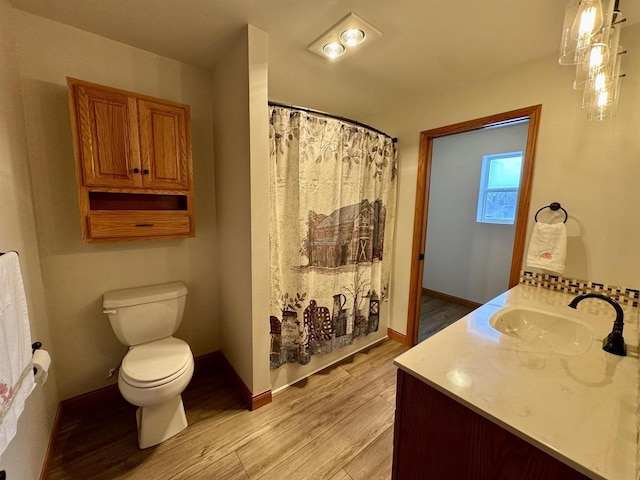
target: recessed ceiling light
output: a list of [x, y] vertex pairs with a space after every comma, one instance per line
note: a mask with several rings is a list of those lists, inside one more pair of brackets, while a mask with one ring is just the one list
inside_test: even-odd
[[[351, 12], [332, 27], [321, 35], [308, 46], [309, 50], [325, 58], [329, 58], [334, 59], [338, 57], [344, 58], [356, 51], [360, 50], [361, 47], [353, 49], [350, 47], [360, 44], [364, 41], [368, 45], [376, 39], [382, 37], [382, 32], [377, 29], [365, 20]], [[326, 51], [330, 48], [332, 53]], [[333, 47], [334, 44], [340, 47]]]
[[365, 33], [363, 30], [356, 28], [350, 28], [350, 29], [343, 31], [340, 36], [341, 41], [348, 46], [354, 46], [359, 44], [363, 42], [365, 38]]
[[344, 54], [346, 49], [342, 44], [336, 42], [332, 42], [323, 46], [322, 51], [326, 56], [332, 59], [336, 58]]

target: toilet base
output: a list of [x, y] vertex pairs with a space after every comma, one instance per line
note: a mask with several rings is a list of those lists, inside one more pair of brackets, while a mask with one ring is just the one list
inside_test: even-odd
[[140, 449], [148, 448], [159, 444], [175, 435], [183, 430], [188, 426], [181, 395], [179, 395], [160, 405], [140, 407], [137, 410], [136, 415], [138, 430], [138, 443]]

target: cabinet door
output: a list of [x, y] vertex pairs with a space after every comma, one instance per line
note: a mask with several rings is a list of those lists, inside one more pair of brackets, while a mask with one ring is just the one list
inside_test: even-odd
[[82, 176], [85, 186], [99, 186], [128, 188], [140, 186], [140, 156], [138, 140], [138, 130], [135, 98], [104, 88], [94, 88], [83, 85], [76, 85], [75, 94], [82, 163]]
[[142, 164], [142, 184], [144, 188], [161, 189], [177, 189], [184, 190], [189, 188], [190, 151], [188, 150], [190, 143], [187, 138], [188, 111], [186, 108], [158, 103], [146, 100], [138, 100], [138, 104], [140, 127], [140, 144]]

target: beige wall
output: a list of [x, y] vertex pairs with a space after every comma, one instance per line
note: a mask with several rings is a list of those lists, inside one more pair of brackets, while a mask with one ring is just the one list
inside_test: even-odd
[[53, 356], [53, 364], [48, 382], [44, 386], [36, 388], [27, 400], [23, 413], [19, 420], [17, 433], [0, 459], [0, 470], [5, 470], [9, 479], [33, 479], [38, 478], [48, 442], [57, 406], [56, 372], [59, 350], [52, 345], [48, 322], [49, 315], [46, 307], [42, 271], [38, 255], [36, 229], [30, 185], [26, 135], [15, 46], [13, 9], [6, 0], [0, 0], [0, 207], [0, 251], [19, 251], [22, 274], [28, 303], [32, 341], [41, 341]]
[[[411, 103], [372, 117], [360, 119], [399, 137], [400, 158], [399, 171], [399, 194], [396, 225], [396, 246], [411, 245], [412, 237], [419, 135], [421, 131], [536, 104], [542, 104], [542, 110], [527, 236], [530, 236], [535, 210], [554, 201], [559, 201], [569, 211], [568, 232], [568, 252], [565, 276], [636, 288], [640, 287], [640, 260], [637, 247], [640, 234], [638, 183], [640, 176], [640, 136], [637, 129], [640, 124], [640, 52], [633, 51], [640, 42], [640, 25], [623, 28], [622, 44], [629, 47], [630, 53], [624, 57], [623, 70], [628, 76], [623, 79], [618, 115], [613, 119], [602, 122], [588, 122], [584, 111], [580, 109], [580, 94], [571, 90], [574, 72], [572, 68], [559, 66], [556, 59], [551, 57], [510, 70], [477, 83], [453, 86], [443, 90], [431, 92]], [[401, 333], [406, 331], [410, 266], [410, 248], [395, 248], [390, 326]]]
[[268, 318], [270, 291], [269, 230], [269, 137], [268, 96], [268, 34], [261, 29], [248, 25], [248, 42], [249, 101], [251, 210], [252, 314], [252, 345], [253, 383], [252, 390], [254, 395], [271, 389], [268, 363], [270, 343], [270, 326]]
[[216, 113], [213, 126], [215, 142], [215, 192], [217, 208], [218, 245], [219, 293], [219, 305], [221, 349], [249, 389], [253, 379], [250, 349], [247, 344], [251, 337], [251, 263], [250, 186], [248, 104], [247, 39], [246, 32], [240, 32], [236, 41], [213, 75], [213, 109]]
[[252, 393], [257, 394], [269, 389], [268, 376], [268, 244], [268, 196], [268, 164], [264, 161], [268, 158], [266, 100], [267, 78], [267, 33], [249, 25], [237, 34], [237, 40], [214, 72], [214, 130], [216, 158], [216, 194], [218, 209], [218, 248], [220, 271], [220, 330], [222, 351]]
[[[101, 307], [101, 295], [109, 290], [177, 280], [185, 281], [189, 289], [185, 315], [177, 336], [186, 340], [196, 356], [218, 349], [217, 289], [215, 205], [213, 191], [213, 149], [210, 75], [203, 70], [33, 15], [16, 10], [17, 49], [26, 120], [30, 167], [33, 173], [33, 186], [38, 242], [46, 293], [50, 327], [57, 354], [56, 360], [60, 398], [66, 398], [105, 386], [108, 369], [117, 365], [127, 350], [118, 342]], [[196, 218], [196, 239], [100, 244], [83, 244], [81, 238], [66, 88], [67, 76], [185, 103], [191, 104]]]

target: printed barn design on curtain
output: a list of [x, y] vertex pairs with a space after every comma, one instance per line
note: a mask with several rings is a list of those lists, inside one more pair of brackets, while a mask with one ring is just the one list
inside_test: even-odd
[[270, 309], [271, 344], [270, 365], [273, 370], [285, 363], [309, 364], [312, 355], [329, 353], [338, 348], [352, 344], [354, 339], [379, 330], [380, 304], [387, 294], [390, 270], [389, 259], [384, 252], [391, 252], [397, 184], [396, 144], [387, 136], [363, 127], [289, 108], [270, 106], [270, 193], [271, 207], [270, 230], [271, 294]]

